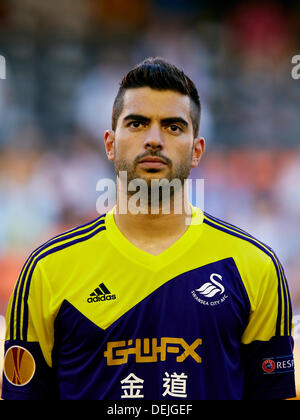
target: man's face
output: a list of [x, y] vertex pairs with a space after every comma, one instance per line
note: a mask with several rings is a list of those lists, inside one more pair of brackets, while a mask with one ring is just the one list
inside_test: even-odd
[[160, 91], [145, 87], [143, 88], [130, 89], [125, 92], [123, 109], [118, 121], [115, 132], [107, 132], [105, 136], [106, 149], [110, 160], [114, 161], [117, 174], [121, 171], [127, 171], [127, 178], [128, 182], [136, 178], [142, 178], [150, 185], [151, 179], [160, 179], [165, 178], [170, 181], [177, 178], [182, 181], [188, 177], [192, 167], [196, 166], [204, 149], [204, 139], [198, 139], [194, 143], [192, 122], [190, 112], [190, 98], [174, 91]]

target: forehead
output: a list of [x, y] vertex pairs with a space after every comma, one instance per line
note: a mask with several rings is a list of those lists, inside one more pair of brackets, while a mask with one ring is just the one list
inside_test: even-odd
[[129, 114], [141, 114], [150, 118], [160, 118], [177, 117], [179, 116], [191, 123], [190, 110], [190, 98], [186, 95], [181, 94], [170, 90], [165, 90], [161, 91], [152, 89], [148, 87], [141, 87], [143, 88], [128, 89], [125, 93], [122, 113], [121, 118]]

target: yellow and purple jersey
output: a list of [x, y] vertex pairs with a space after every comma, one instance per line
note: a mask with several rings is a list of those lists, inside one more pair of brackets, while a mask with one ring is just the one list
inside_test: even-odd
[[163, 400], [174, 399], [200, 400], [283, 399], [295, 396], [291, 303], [284, 271], [273, 250], [244, 231], [205, 213], [192, 205], [192, 222], [180, 239], [162, 253], [156, 256], [137, 248], [119, 230], [114, 221], [114, 209], [89, 223], [64, 233], [50, 240], [32, 253], [25, 264], [10, 300], [8, 308], [2, 398], [9, 399], [123, 400], [128, 399]]

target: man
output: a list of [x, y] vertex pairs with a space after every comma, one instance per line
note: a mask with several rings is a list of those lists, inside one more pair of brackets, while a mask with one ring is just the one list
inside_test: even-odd
[[[184, 183], [192, 167], [197, 166], [204, 151], [204, 139], [199, 137], [200, 100], [194, 84], [182, 71], [160, 59], [146, 59], [123, 79], [113, 107], [112, 130], [105, 132], [105, 145], [108, 159], [114, 163], [118, 177], [117, 205], [94, 221], [56, 237], [33, 252], [24, 266], [10, 301], [7, 316], [7, 331], [5, 352], [3, 399], [78, 399], [131, 400], [204, 399], [283, 399], [295, 396], [292, 329], [292, 312], [288, 288], [283, 269], [273, 250], [244, 231], [205, 213], [189, 204]], [[175, 179], [180, 181], [170, 192], [170, 212], [162, 211], [166, 200], [163, 193], [154, 194], [155, 187], [162, 179], [171, 184]], [[142, 188], [143, 182], [148, 187], [145, 195], [141, 194], [138, 213], [134, 204], [134, 184]]]

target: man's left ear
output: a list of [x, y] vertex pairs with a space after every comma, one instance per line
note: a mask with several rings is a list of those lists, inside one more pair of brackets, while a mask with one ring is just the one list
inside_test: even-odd
[[115, 142], [115, 135], [114, 131], [110, 130], [106, 130], [105, 133], [104, 138], [105, 148], [107, 156], [110, 161], [114, 161], [115, 155], [114, 140]]
[[205, 150], [205, 140], [202, 136], [201, 138], [198, 138], [194, 139], [193, 147], [192, 166], [191, 164], [192, 168], [193, 168], [197, 167]]

